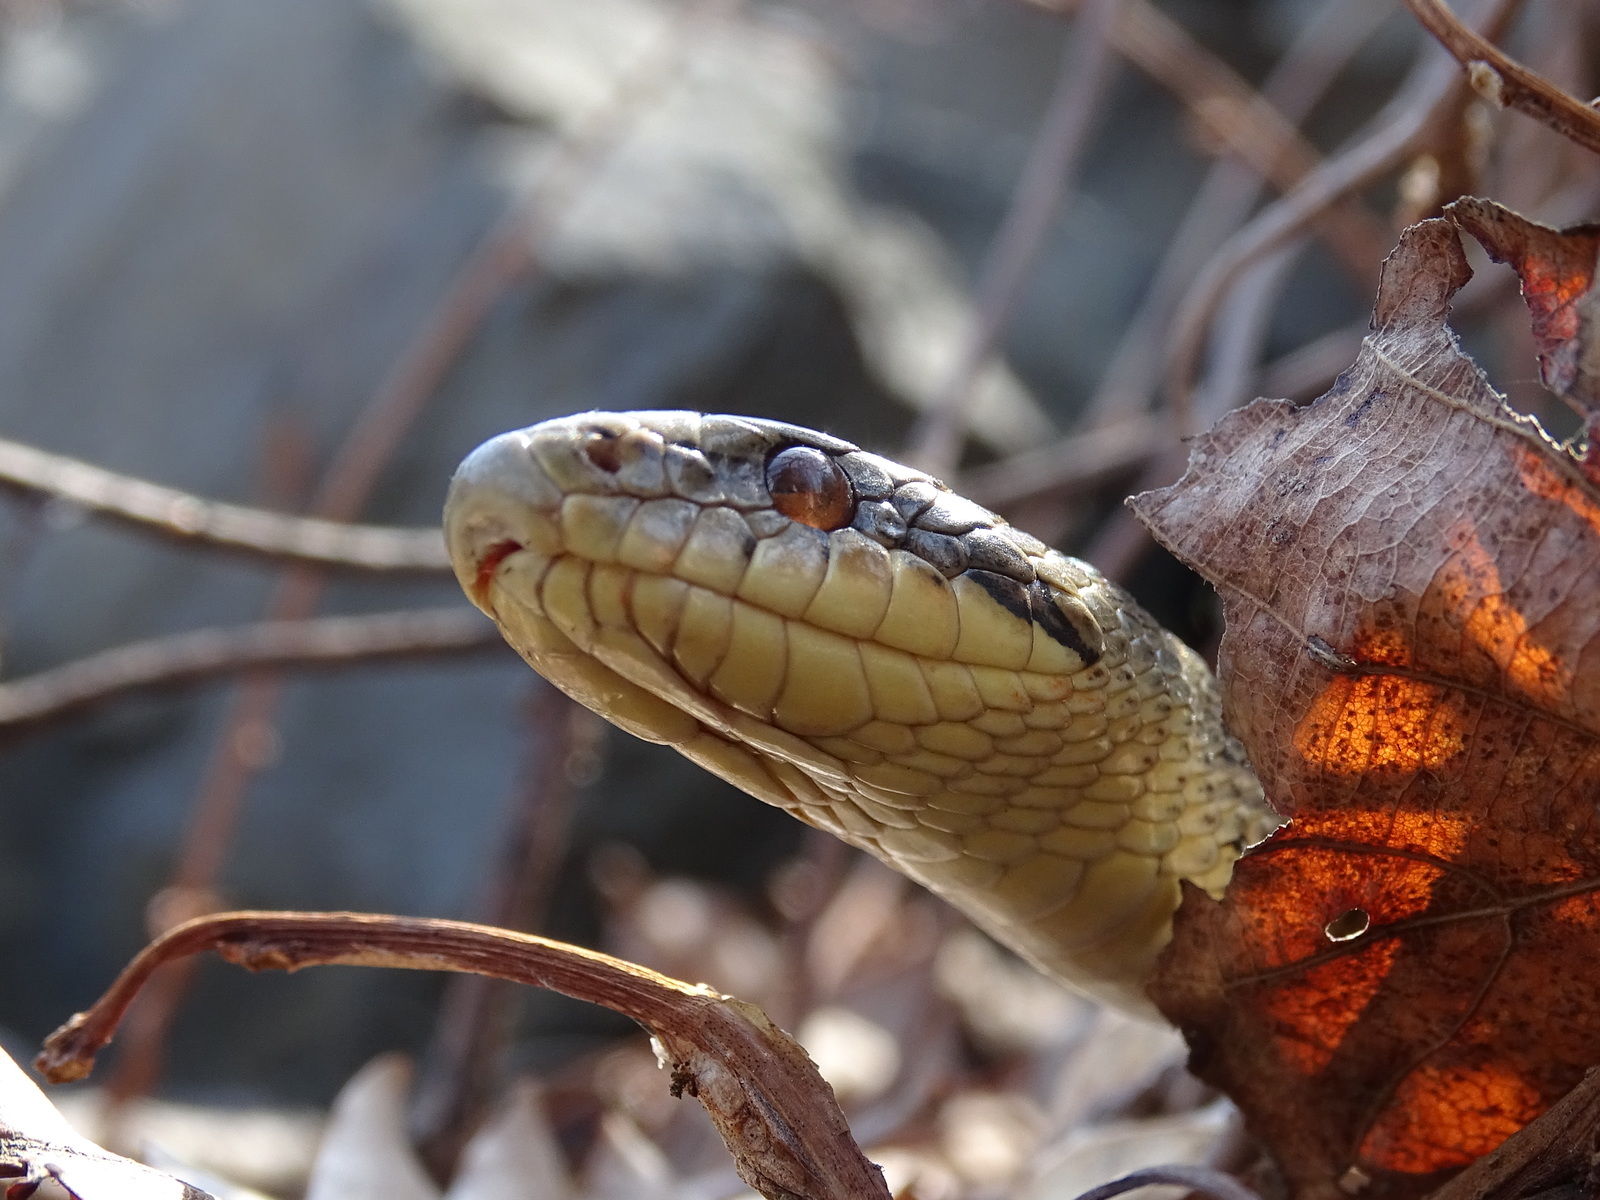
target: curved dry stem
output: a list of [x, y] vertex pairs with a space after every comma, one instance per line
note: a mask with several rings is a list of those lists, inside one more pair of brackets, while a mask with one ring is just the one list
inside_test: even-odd
[[857, 1148], [831, 1090], [799, 1045], [752, 1005], [602, 953], [531, 935], [456, 921], [349, 913], [243, 912], [205, 916], [176, 927], [140, 952], [93, 1007], [76, 1015], [47, 1039], [35, 1065], [54, 1083], [83, 1078], [144, 983], [164, 964], [209, 950], [246, 969], [296, 970], [312, 965], [345, 965], [467, 972], [545, 988], [611, 1008], [645, 1025], [656, 1037], [664, 1065], [670, 1062], [673, 1093], [694, 1095], [705, 1106], [733, 1155], [740, 1178], [772, 1200], [803, 1196], [826, 1200], [890, 1200], [881, 1173]]
[[1494, 44], [1465, 25], [1441, 0], [1405, 0], [1407, 7], [1418, 20], [1468, 72], [1468, 78], [1477, 92], [1496, 107], [1509, 107], [1530, 116], [1591, 152], [1600, 153], [1600, 113], [1500, 51]]

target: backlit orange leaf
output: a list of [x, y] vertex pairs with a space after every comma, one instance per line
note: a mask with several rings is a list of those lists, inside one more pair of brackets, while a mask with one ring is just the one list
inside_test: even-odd
[[[1444, 325], [1450, 299], [1471, 275], [1454, 223], [1435, 219], [1410, 228], [1386, 264], [1371, 334], [1355, 364], [1310, 408], [1259, 400], [1196, 441], [1182, 482], [1133, 502], [1156, 536], [1218, 586], [1228, 622], [1218, 661], [1230, 720], [1289, 825], [1242, 860], [1223, 903], [1189, 891], [1151, 993], [1190, 1040], [1193, 1069], [1231, 1095], [1275, 1155], [1295, 1197], [1417, 1197], [1502, 1142], [1568, 1092], [1600, 1058], [1600, 491], [1577, 459], [1504, 404]], [[1478, 201], [1467, 214], [1477, 228], [1521, 235], [1519, 268], [1546, 344], [1583, 325], [1600, 234], [1557, 234]]]
[[1590, 333], [1595, 323], [1596, 298], [1591, 294], [1600, 242], [1600, 226], [1584, 225], [1558, 231], [1538, 224], [1489, 201], [1467, 197], [1447, 209], [1452, 219], [1476, 238], [1495, 261], [1509, 263], [1517, 272], [1528, 309], [1545, 385], [1571, 403], [1580, 413], [1600, 409], [1600, 378], [1590, 360], [1591, 344], [1600, 349], [1600, 337]]

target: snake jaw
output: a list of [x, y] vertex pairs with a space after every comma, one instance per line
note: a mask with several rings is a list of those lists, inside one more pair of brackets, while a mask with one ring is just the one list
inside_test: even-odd
[[509, 538], [491, 543], [482, 555], [476, 557], [478, 565], [471, 584], [466, 589], [469, 595], [479, 607], [487, 612], [492, 612], [492, 605], [489, 597], [490, 589], [499, 566], [506, 558], [525, 549], [522, 543]]

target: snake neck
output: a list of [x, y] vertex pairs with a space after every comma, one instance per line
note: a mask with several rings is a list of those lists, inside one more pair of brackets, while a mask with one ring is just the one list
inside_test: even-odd
[[1142, 987], [1169, 935], [1182, 879], [1219, 895], [1240, 852], [1276, 825], [1238, 744], [1224, 731], [1215, 683], [1201, 659], [1088, 564], [1060, 555], [926, 475], [826, 435], [773, 421], [674, 413], [580, 414], [499, 436], [472, 453], [455, 476], [446, 510], [446, 535], [461, 583], [529, 663], [565, 691], [627, 731], [674, 748], [736, 786], [866, 850], [938, 893], [1048, 974], [1132, 1012], [1152, 1014]]

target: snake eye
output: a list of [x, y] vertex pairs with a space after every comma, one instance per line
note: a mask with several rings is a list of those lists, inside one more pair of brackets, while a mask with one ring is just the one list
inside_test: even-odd
[[823, 531], [839, 529], [849, 524], [853, 515], [854, 504], [849, 482], [842, 470], [830, 456], [810, 447], [791, 447], [775, 455], [766, 466], [766, 482], [776, 510], [790, 519]]

